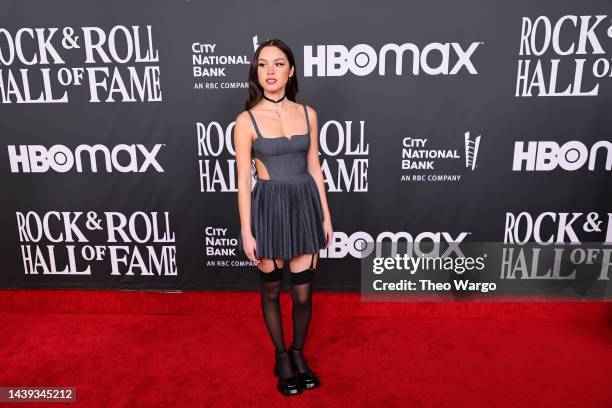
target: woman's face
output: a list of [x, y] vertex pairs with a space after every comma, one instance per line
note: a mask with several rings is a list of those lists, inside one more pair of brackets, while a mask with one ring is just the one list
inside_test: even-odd
[[275, 46], [265, 46], [260, 52], [258, 62], [258, 79], [260, 84], [264, 90], [273, 93], [278, 91], [284, 89], [289, 77], [293, 75], [294, 68], [290, 66], [286, 56], [280, 49]]

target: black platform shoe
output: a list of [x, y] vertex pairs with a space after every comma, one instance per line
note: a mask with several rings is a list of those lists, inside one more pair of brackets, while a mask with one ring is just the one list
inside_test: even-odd
[[290, 377], [286, 378], [282, 378], [279, 374], [279, 366], [281, 362], [281, 355], [287, 354], [287, 351], [276, 352], [274, 370], [273, 371], [274, 375], [278, 377], [278, 381], [277, 388], [283, 395], [287, 396], [298, 395], [301, 391], [298, 380], [293, 373]]
[[296, 358], [302, 354], [302, 349], [295, 349], [292, 344], [289, 349], [289, 355], [293, 366], [297, 372], [298, 383], [302, 389], [312, 389], [316, 387], [320, 386], [320, 382], [316, 375], [310, 368], [303, 357], [301, 358], [306, 366], [306, 372], [301, 372], [297, 369]]

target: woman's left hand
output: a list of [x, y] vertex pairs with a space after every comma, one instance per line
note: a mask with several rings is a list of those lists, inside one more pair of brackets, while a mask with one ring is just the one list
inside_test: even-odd
[[331, 222], [328, 218], [327, 220], [324, 220], [323, 225], [324, 232], [326, 239], [326, 243], [325, 248], [327, 249], [331, 243], [332, 241], [333, 234], [333, 230]]

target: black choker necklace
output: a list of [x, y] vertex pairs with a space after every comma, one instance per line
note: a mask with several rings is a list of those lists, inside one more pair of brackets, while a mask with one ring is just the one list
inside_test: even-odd
[[263, 98], [271, 102], [276, 103], [280, 102], [281, 101], [285, 98], [286, 95], [285, 95], [281, 98], [277, 100], [273, 100], [273, 99], [266, 97], [268, 96], [263, 95]]

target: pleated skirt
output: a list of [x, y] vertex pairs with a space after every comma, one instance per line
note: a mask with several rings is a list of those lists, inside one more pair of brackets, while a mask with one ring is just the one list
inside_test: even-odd
[[[266, 180], [258, 179], [252, 191], [251, 212], [251, 227], [253, 235], [256, 240], [256, 256], [262, 258], [272, 258], [288, 260], [293, 257], [308, 253], [315, 253], [325, 247], [325, 236], [323, 228], [323, 214], [321, 201], [316, 183], [309, 172], [305, 174], [288, 180]], [[239, 238], [238, 250], [243, 251], [241, 236]]]

